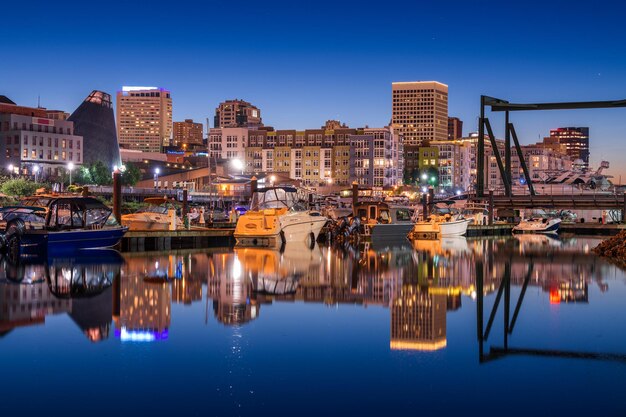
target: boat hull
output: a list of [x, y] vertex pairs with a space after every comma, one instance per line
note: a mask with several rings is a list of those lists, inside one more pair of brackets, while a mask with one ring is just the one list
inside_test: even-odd
[[553, 219], [546, 223], [535, 221], [524, 221], [517, 225], [512, 229], [513, 233], [541, 234], [558, 234], [560, 227], [561, 222], [560, 219]]
[[460, 220], [445, 222], [419, 222], [415, 224], [410, 235], [414, 239], [431, 239], [441, 237], [446, 237], [463, 236], [467, 233], [467, 228], [470, 222], [469, 218]]
[[20, 237], [20, 255], [40, 255], [45, 250], [48, 256], [55, 256], [74, 253], [82, 250], [108, 248], [112, 247], [118, 244], [127, 230], [127, 227], [118, 227], [114, 228], [106, 228], [94, 230], [73, 230], [53, 231], [41, 230], [29, 231]]
[[369, 234], [372, 241], [377, 240], [392, 240], [390, 239], [399, 240], [397, 239], [405, 240], [407, 235], [413, 228], [413, 224], [408, 222], [406, 223], [378, 224], [368, 226], [370, 231]]
[[312, 215], [308, 213], [276, 213], [271, 211], [266, 214], [259, 212], [249, 212], [240, 218], [236, 228], [234, 236], [239, 246], [275, 246], [291, 242], [305, 242], [309, 239], [316, 241], [322, 228], [327, 223], [327, 218], [319, 215]]

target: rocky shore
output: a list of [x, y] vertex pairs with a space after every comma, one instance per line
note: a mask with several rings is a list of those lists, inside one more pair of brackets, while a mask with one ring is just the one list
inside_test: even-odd
[[626, 231], [622, 231], [617, 235], [603, 241], [598, 246], [593, 249], [594, 253], [598, 254], [598, 255], [610, 258], [615, 261], [622, 264], [626, 264]]

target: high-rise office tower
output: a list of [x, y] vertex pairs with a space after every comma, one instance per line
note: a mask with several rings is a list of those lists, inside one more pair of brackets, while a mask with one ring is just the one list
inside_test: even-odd
[[544, 138], [544, 143], [553, 145], [557, 144], [564, 145], [567, 155], [571, 157], [573, 161], [577, 159], [581, 159], [585, 168], [589, 166], [589, 127], [561, 127], [563, 128], [551, 129], [549, 137]]
[[194, 123], [192, 119], [185, 119], [184, 122], [173, 122], [173, 145], [177, 146], [190, 145], [202, 145], [203, 141], [203, 127], [202, 123]]
[[421, 145], [431, 141], [447, 140], [448, 136], [448, 86], [435, 81], [426, 81], [422, 82], [392, 82], [392, 124], [395, 132], [403, 137], [403, 144], [408, 145]]
[[235, 127], [256, 128], [263, 126], [260, 109], [248, 102], [236, 99], [234, 100], [228, 100], [219, 104], [215, 111], [214, 124], [215, 128]]
[[119, 147], [150, 152], [160, 152], [162, 146], [169, 146], [172, 133], [172, 99], [169, 91], [162, 88], [152, 87], [124, 87], [117, 94], [116, 109]]

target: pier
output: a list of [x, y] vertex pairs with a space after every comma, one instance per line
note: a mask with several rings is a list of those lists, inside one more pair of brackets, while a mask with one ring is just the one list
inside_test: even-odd
[[126, 233], [121, 243], [121, 250], [125, 252], [160, 251], [175, 249], [204, 248], [215, 247], [226, 247], [234, 245], [234, 227], [219, 227], [217, 228], [198, 228], [169, 231], [130, 231]]

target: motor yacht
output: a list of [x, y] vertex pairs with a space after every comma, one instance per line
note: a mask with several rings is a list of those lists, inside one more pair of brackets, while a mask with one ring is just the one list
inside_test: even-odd
[[414, 209], [407, 206], [394, 205], [387, 203], [378, 201], [371, 201], [367, 202], [360, 202], [356, 207], [355, 211], [363, 226], [365, 236], [369, 236], [372, 240], [396, 238], [405, 239], [408, 232], [412, 229], [413, 225], [412, 218], [414, 213]]
[[461, 213], [456, 213], [449, 207], [440, 207], [435, 206], [432, 213], [427, 217], [415, 223], [409, 236], [410, 239], [433, 239], [454, 236], [465, 236], [468, 225], [473, 220], [465, 218]]
[[557, 217], [541, 216], [534, 216], [527, 219], [524, 219], [513, 228], [513, 233], [524, 233], [547, 234], [557, 234], [560, 227], [561, 219]]
[[237, 223], [234, 235], [239, 246], [274, 246], [292, 242], [307, 242], [311, 244], [315, 242], [321, 230], [328, 220], [319, 211], [307, 209], [305, 195], [295, 187], [285, 186], [276, 186], [257, 190], [253, 195], [250, 209], [240, 217]]
[[164, 197], [149, 197], [143, 201], [149, 205], [135, 213], [122, 215], [122, 225], [127, 226], [131, 231], [160, 230], [175, 230], [183, 227], [183, 222], [176, 214], [176, 210], [173, 204], [174, 202]]

